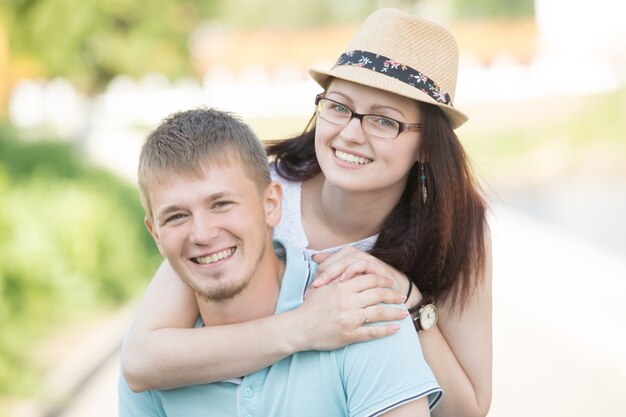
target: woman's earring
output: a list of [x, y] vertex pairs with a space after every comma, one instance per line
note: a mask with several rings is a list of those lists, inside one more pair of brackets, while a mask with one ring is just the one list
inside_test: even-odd
[[422, 188], [422, 196], [423, 204], [425, 204], [427, 200], [428, 194], [427, 196], [426, 180], [426, 176], [424, 167], [425, 163], [420, 163], [420, 176]]

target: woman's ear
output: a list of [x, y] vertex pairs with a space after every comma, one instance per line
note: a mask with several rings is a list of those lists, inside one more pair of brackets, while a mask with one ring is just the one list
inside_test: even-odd
[[265, 203], [264, 201], [267, 226], [272, 227], [272, 228], [278, 225], [280, 221], [282, 212], [282, 188], [279, 182], [273, 181], [268, 186], [265, 193]]

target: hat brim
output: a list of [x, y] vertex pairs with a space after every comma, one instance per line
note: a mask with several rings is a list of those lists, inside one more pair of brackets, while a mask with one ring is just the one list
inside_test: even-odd
[[458, 128], [468, 120], [468, 116], [462, 112], [451, 106], [436, 101], [427, 94], [416, 88], [401, 81], [384, 74], [379, 73], [366, 68], [355, 66], [336, 66], [329, 70], [316, 68], [312, 68], [308, 71], [311, 76], [322, 88], [327, 89], [329, 81], [333, 78], [337, 78], [393, 93], [419, 101], [434, 105], [441, 108], [448, 121], [453, 129]]

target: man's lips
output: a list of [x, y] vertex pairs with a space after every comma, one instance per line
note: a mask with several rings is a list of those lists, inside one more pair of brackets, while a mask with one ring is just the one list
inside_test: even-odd
[[222, 260], [230, 257], [234, 254], [236, 250], [235, 246], [207, 255], [199, 257], [190, 258], [192, 262], [199, 264], [211, 264]]

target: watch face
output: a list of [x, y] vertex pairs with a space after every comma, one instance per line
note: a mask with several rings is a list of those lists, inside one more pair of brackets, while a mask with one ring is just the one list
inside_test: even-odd
[[428, 304], [423, 307], [420, 312], [420, 321], [421, 327], [425, 330], [430, 329], [436, 325], [437, 321], [437, 310], [434, 304]]

